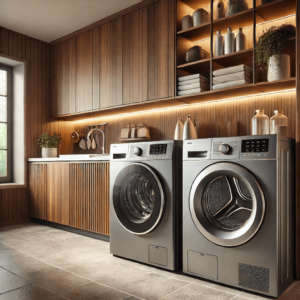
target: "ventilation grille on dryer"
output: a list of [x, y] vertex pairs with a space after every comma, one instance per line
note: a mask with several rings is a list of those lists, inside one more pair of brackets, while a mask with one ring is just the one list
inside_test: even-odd
[[269, 292], [269, 269], [250, 265], [239, 263], [239, 286], [263, 292]]

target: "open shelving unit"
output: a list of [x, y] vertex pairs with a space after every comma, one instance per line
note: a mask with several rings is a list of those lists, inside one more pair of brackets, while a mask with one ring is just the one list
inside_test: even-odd
[[[246, 0], [248, 5], [248, 9], [228, 17], [223, 17], [218, 19], [216, 10], [219, 0], [177, 0], [177, 36], [176, 59], [176, 95], [177, 95], [177, 78], [182, 76], [199, 73], [209, 79], [210, 83], [210, 91], [201, 92], [201, 93], [182, 96], [175, 96], [175, 98], [186, 103], [194, 103], [231, 98], [263, 93], [294, 89], [296, 88], [296, 36], [290, 39], [286, 48], [285, 53], [290, 55], [291, 66], [291, 79], [272, 82], [267, 82], [267, 71], [261, 71], [253, 59], [254, 55], [254, 49], [260, 35], [271, 26], [278, 26], [284, 23], [289, 23], [296, 26], [296, 8], [297, 0], [276, 0], [269, 3], [262, 4], [262, 0]], [[242, 64], [249, 66], [253, 71], [253, 83], [220, 90], [214, 90], [212, 85], [213, 71]], [[216, 31], [221, 31], [221, 35], [225, 35], [228, 27], [231, 27], [233, 32], [237, 32], [239, 28], [243, 28], [246, 41], [246, 49], [242, 51], [216, 57], [214, 56], [215, 38]], [[185, 30], [181, 30], [181, 18], [188, 14], [192, 15], [194, 11], [200, 8], [205, 9], [210, 15], [210, 22]], [[199, 45], [208, 53], [209, 57], [195, 62], [186, 63], [185, 56], [188, 49], [195, 45]], [[221, 0], [224, 4], [224, 14], [228, 0]]]

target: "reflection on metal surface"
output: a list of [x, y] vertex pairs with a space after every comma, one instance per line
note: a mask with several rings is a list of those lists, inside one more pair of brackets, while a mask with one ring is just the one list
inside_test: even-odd
[[138, 223], [142, 223], [146, 221], [150, 216], [153, 210], [155, 202], [155, 195], [154, 190], [150, 182], [145, 176], [138, 173], [134, 173], [129, 175], [124, 179], [122, 187], [120, 194], [120, 200], [121, 206], [124, 212], [129, 219], [133, 222]]

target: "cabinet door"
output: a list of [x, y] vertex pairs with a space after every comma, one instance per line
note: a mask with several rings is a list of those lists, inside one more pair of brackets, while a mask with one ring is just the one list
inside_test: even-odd
[[69, 110], [69, 40], [57, 44], [53, 47], [52, 52], [52, 99], [53, 111], [53, 115], [65, 115], [70, 113]]
[[46, 219], [46, 210], [47, 188], [47, 164], [28, 164], [29, 174], [29, 216], [32, 217], [42, 219]]
[[109, 234], [109, 163], [100, 162], [102, 163], [70, 163], [70, 226], [71, 226], [107, 235]]
[[175, 37], [175, 2], [172, 0], [159, 0], [159, 1], [130, 13], [122, 17], [123, 23], [123, 104], [126, 104], [169, 97], [175, 96], [174, 85], [174, 79], [175, 73], [174, 69]]
[[89, 111], [93, 109], [93, 31], [88, 31], [77, 36], [76, 39], [76, 112], [82, 112]]
[[47, 220], [53, 222], [59, 223], [65, 225], [69, 225], [69, 163], [48, 163], [47, 168]]

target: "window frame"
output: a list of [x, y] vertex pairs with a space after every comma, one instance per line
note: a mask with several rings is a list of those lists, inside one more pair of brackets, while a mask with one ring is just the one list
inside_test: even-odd
[[0, 183], [8, 183], [12, 182], [12, 173], [13, 167], [12, 156], [13, 144], [12, 146], [13, 135], [12, 137], [13, 132], [12, 128], [13, 120], [12, 121], [13, 116], [12, 111], [13, 111], [12, 102], [13, 101], [12, 94], [12, 77], [13, 73], [12, 71], [12, 67], [2, 64], [0, 64], [0, 70], [5, 70], [7, 73], [7, 97], [6, 95], [7, 103], [7, 118], [6, 122], [2, 122], [0, 121], [1, 124], [7, 124], [7, 139], [6, 143], [7, 143], [6, 147], [7, 155], [7, 172], [6, 176], [0, 176]]

